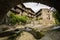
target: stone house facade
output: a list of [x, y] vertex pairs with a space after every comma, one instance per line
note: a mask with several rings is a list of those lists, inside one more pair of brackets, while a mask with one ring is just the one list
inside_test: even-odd
[[41, 23], [45, 25], [55, 25], [55, 18], [53, 16], [53, 11], [52, 11], [49, 9], [45, 9], [47, 8], [43, 9], [42, 9], [40, 13], [41, 13], [41, 16], [38, 17], [41, 19], [40, 22]]
[[40, 9], [37, 13], [34, 13], [33, 10], [30, 9], [25, 7], [26, 6], [20, 4], [11, 9], [11, 11], [15, 12], [17, 14], [15, 15], [23, 16], [27, 16], [34, 19], [39, 19], [40, 23], [41, 24], [46, 25], [50, 25], [55, 24], [55, 20], [52, 14], [53, 14], [53, 11], [49, 10], [51, 9], [44, 8]]

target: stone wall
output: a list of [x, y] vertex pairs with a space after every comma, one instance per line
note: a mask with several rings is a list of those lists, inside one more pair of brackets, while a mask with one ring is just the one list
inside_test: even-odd
[[52, 11], [49, 9], [44, 8], [46, 9], [42, 9], [41, 13], [40, 11], [41, 14], [42, 15], [37, 18], [40, 19], [40, 23], [43, 23], [41, 24], [47, 26], [47, 25], [51, 26], [55, 24], [55, 18], [53, 16], [53, 11]]

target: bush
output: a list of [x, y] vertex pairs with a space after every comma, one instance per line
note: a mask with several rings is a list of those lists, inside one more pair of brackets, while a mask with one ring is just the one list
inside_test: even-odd
[[37, 35], [34, 35], [36, 39], [39, 39], [43, 37], [44, 35], [44, 34], [38, 31], [33, 28], [32, 31]]
[[20, 16], [16, 15], [13, 13], [11, 13], [9, 17], [9, 23], [13, 25], [17, 24], [16, 23], [20, 24], [18, 23], [26, 24], [28, 19], [30, 19], [26, 16]]
[[16, 19], [15, 14], [11, 13], [9, 17], [9, 23], [13, 25], [16, 24]]
[[60, 24], [60, 15], [56, 10], [53, 14], [54, 18], [55, 18], [55, 22], [56, 24]]
[[19, 16], [18, 20], [22, 23], [27, 23], [28, 17], [24, 16]]

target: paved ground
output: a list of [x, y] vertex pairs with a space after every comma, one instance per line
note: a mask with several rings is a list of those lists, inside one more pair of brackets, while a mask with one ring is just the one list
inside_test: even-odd
[[[13, 26], [1, 25], [1, 29], [3, 26], [3, 28], [7, 27], [5, 28], [11, 28], [12, 27], [11, 31], [12, 30], [14, 30], [12, 29], [16, 27], [17, 28], [19, 28], [29, 27], [33, 28], [38, 29], [38, 31], [42, 30], [46, 28], [47, 28], [47, 30], [51, 27], [49, 26], [44, 26], [43, 24], [43, 26], [38, 23], [40, 22], [35, 21], [33, 22], [29, 23], [31, 24], [22, 25], [18, 25], [14, 27], [13, 28]], [[24, 32], [21, 34], [22, 36], [17, 38], [16, 40], [36, 40], [30, 33]], [[52, 39], [47, 37], [49, 36], [47, 36], [42, 39], [41, 40], [50, 40]], [[7, 37], [2, 37], [4, 38], [0, 38], [0, 40], [7, 40], [9, 38]], [[47, 38], [48, 38], [49, 39], [47, 39]]]
[[54, 30], [52, 31], [51, 31], [48, 33], [41, 39], [39, 40], [60, 40], [60, 30]]

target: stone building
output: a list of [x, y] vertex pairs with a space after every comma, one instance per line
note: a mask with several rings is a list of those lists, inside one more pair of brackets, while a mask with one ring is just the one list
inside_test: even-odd
[[26, 8], [23, 4], [20, 4], [16, 6], [9, 11], [11, 11], [15, 13], [16, 14], [20, 15], [21, 16], [25, 16], [23, 15], [27, 16], [31, 16], [30, 17], [34, 15], [34, 13], [30, 8]]
[[35, 19], [33, 20], [37, 19], [41, 21], [39, 22], [43, 25], [50, 25], [55, 24], [55, 20], [53, 16], [53, 11], [49, 10], [51, 9], [44, 8], [40, 9], [36, 14], [32, 9], [28, 8], [27, 8], [22, 4], [20, 4], [16, 6], [9, 11], [11, 11], [15, 13], [17, 13], [15, 14], [21, 16], [25, 16]]
[[44, 8], [43, 10], [42, 8], [40, 14], [41, 12], [41, 16], [39, 16], [39, 19], [42, 19], [39, 21], [43, 23], [41, 24], [47, 25], [51, 25], [55, 24], [55, 18], [53, 16], [53, 11], [52, 11], [49, 9]]

